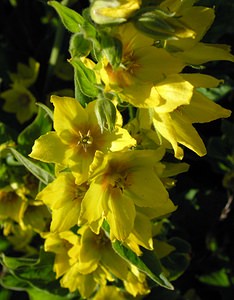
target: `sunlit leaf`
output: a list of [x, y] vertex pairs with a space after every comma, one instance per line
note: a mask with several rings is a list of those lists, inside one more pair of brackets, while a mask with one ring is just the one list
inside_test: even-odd
[[88, 68], [82, 63], [80, 59], [76, 58], [69, 60], [70, 64], [71, 63], [75, 70], [75, 82], [79, 87], [80, 91], [85, 95], [89, 97], [93, 97], [97, 96], [98, 92], [98, 90], [95, 85], [96, 81], [96, 79], [94, 71]]
[[161, 286], [168, 289], [173, 290], [174, 288], [170, 282], [169, 282], [165, 276], [162, 271], [161, 266], [159, 261], [152, 251], [146, 251], [142, 257], [138, 257], [134, 252], [127, 248], [122, 245], [119, 241], [115, 241], [112, 245], [113, 248], [116, 252], [119, 255], [125, 260], [137, 267], [138, 269], [144, 273], [152, 280], [160, 286]]
[[56, 1], [49, 1], [48, 4], [54, 8], [57, 12], [62, 22], [66, 29], [73, 33], [79, 32], [80, 31], [83, 24], [84, 24], [84, 20], [82, 16], [80, 14], [69, 8]]
[[10, 148], [10, 149], [12, 153], [18, 161], [24, 165], [32, 174], [46, 185], [54, 180], [54, 178], [51, 174], [34, 163], [32, 161], [25, 157], [16, 150], [17, 149]]

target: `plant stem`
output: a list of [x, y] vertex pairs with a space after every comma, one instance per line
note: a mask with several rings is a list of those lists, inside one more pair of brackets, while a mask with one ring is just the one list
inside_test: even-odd
[[[47, 91], [57, 63], [59, 56], [60, 51], [63, 40], [65, 29], [60, 19], [59, 19], [53, 46], [51, 52], [48, 64], [48, 68], [46, 77], [43, 93], [44, 95]], [[62, 5], [67, 6], [68, 6], [70, 0], [63, 0], [61, 3]]]

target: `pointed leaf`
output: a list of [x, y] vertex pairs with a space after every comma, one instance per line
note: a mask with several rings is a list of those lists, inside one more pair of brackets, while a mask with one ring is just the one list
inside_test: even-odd
[[48, 185], [48, 183], [52, 182], [54, 179], [53, 175], [52, 175], [48, 172], [37, 165], [17, 151], [16, 149], [10, 148], [10, 149], [12, 153], [18, 161], [24, 165], [33, 175], [45, 184]]
[[122, 58], [122, 44], [119, 39], [118, 39], [107, 34], [102, 34], [101, 37], [101, 42], [102, 50], [107, 58], [109, 62], [113, 67], [114, 68], [118, 67], [120, 65]]
[[53, 121], [53, 111], [47, 106], [42, 103], [38, 102], [35, 104], [37, 105], [45, 111], [52, 121]]
[[88, 68], [82, 63], [80, 59], [76, 58], [69, 60], [70, 64], [71, 63], [75, 70], [75, 84], [77, 84], [78, 85], [81, 92], [85, 95], [89, 97], [96, 97], [98, 93], [98, 90], [95, 85], [96, 81], [96, 79], [94, 71]]
[[21, 152], [26, 155], [30, 153], [35, 140], [52, 129], [52, 123], [46, 111], [39, 107], [37, 116], [36, 117], [33, 122], [26, 127], [19, 135], [17, 141], [20, 146], [22, 146], [19, 148], [23, 150]]
[[66, 29], [73, 33], [81, 32], [80, 31], [80, 30], [83, 25], [85, 20], [83, 18], [80, 14], [69, 8], [56, 1], [49, 1], [48, 4], [54, 8], [57, 12], [62, 22]]
[[163, 287], [168, 289], [173, 290], [174, 288], [170, 282], [167, 279], [162, 272], [161, 266], [159, 261], [155, 255], [151, 251], [147, 251], [142, 257], [138, 257], [133, 251], [123, 246], [119, 241], [112, 242], [112, 246], [115, 252], [119, 255], [125, 260], [134, 265], [141, 271], [144, 273], [151, 279], [159, 285]]

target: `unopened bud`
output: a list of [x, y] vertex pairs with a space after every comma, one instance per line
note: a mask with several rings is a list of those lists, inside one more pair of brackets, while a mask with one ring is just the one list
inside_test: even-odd
[[100, 127], [102, 132], [105, 130], [103, 129], [107, 129], [112, 132], [115, 126], [116, 118], [116, 109], [114, 105], [110, 100], [106, 99], [98, 99], [96, 103], [95, 109], [95, 113]]
[[90, 11], [91, 17], [95, 23], [100, 24], [121, 23], [125, 22], [128, 18], [132, 16], [135, 11], [139, 9], [141, 4], [141, 0], [94, 0], [91, 6]]
[[169, 39], [190, 38], [194, 38], [196, 33], [181, 22], [179, 17], [178, 17], [173, 13], [167, 13], [159, 9], [153, 9], [142, 12], [140, 10], [134, 18], [134, 23], [137, 29], [143, 32], [156, 40], [164, 39], [165, 40]]

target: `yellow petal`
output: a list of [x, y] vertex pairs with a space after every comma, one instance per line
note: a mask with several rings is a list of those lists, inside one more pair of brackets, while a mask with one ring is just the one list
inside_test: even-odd
[[223, 83], [223, 80], [218, 79], [212, 76], [204, 74], [195, 74], [197, 73], [191, 74], [186, 74], [184, 73], [180, 75], [187, 81], [191, 83], [194, 87], [198, 87], [211, 88], [216, 87], [220, 84]]
[[[60, 232], [65, 231], [70, 229], [75, 225], [77, 225], [80, 211], [80, 205], [79, 201], [68, 201], [68, 203], [62, 207], [53, 211], [52, 214], [52, 220], [50, 228], [51, 232], [55, 232], [56, 231]], [[69, 198], [66, 200], [70, 200]]]
[[110, 135], [114, 135], [113, 137], [113, 141], [110, 150], [113, 151], [119, 151], [126, 150], [134, 146], [136, 146], [136, 140], [130, 136], [129, 132], [125, 129], [118, 127], [117, 126], [113, 134], [111, 132]]
[[31, 157], [38, 160], [45, 162], [56, 163], [63, 164], [66, 155], [67, 147], [66, 145], [62, 143], [56, 132], [48, 132], [47, 134], [43, 135], [35, 141], [34, 146], [33, 144], [32, 152], [28, 155]]
[[186, 51], [177, 53], [176, 56], [180, 58], [186, 62], [188, 64], [200, 65], [210, 61], [223, 60], [234, 62], [234, 56], [230, 53], [228, 52], [230, 51], [229, 46], [217, 44], [219, 45], [212, 44], [198, 43], [197, 45], [190, 49]]
[[114, 251], [111, 246], [111, 243], [108, 243], [102, 250], [102, 258], [101, 262], [103, 266], [109, 270], [113, 275], [122, 280], [126, 279], [129, 271], [129, 267], [128, 263], [117, 254]]
[[[168, 193], [160, 180], [153, 171], [153, 168], [141, 168], [138, 172], [134, 172], [131, 176], [131, 186], [129, 187], [127, 192], [137, 206], [143, 207], [147, 207], [158, 208], [164, 206], [168, 198]], [[166, 205], [165, 208], [166, 210]]]
[[139, 255], [143, 254], [142, 253], [139, 247], [135, 247], [139, 245], [142, 246], [147, 249], [152, 250], [153, 250], [152, 229], [152, 225], [150, 219], [146, 216], [138, 212], [137, 212], [134, 225], [134, 228], [127, 241], [128, 246], [136, 253]]
[[78, 232], [81, 236], [81, 243], [79, 255], [79, 272], [83, 274], [87, 274], [92, 272], [97, 269], [98, 266], [102, 255], [102, 248], [101, 250], [99, 246], [100, 246], [99, 242], [100, 238], [99, 235], [94, 234], [87, 226], [82, 226]]
[[105, 200], [105, 192], [106, 192], [103, 188], [102, 184], [99, 182], [93, 181], [95, 182], [92, 182], [88, 190], [85, 195], [81, 205], [81, 209], [79, 221], [79, 224], [83, 224], [88, 223], [92, 229], [96, 234], [98, 234], [103, 221], [104, 215], [105, 217], [105, 212], [103, 203]]
[[153, 123], [155, 130], [161, 134], [165, 139], [169, 141], [173, 148], [175, 155], [176, 158], [181, 159], [182, 159], [184, 154], [183, 150], [178, 144], [177, 134], [172, 121], [171, 117], [169, 113], [166, 113], [162, 114], [155, 114], [153, 121]]
[[133, 228], [135, 216], [135, 207], [132, 199], [128, 197], [123, 194], [121, 196], [118, 192], [118, 194], [112, 194], [108, 201], [109, 211], [107, 215], [107, 220], [110, 226], [110, 229], [111, 239], [117, 238], [118, 240], [123, 241], [127, 238]]
[[189, 119], [191, 123], [201, 123], [210, 122], [217, 119], [222, 118], [226, 118], [230, 116], [231, 115], [231, 111], [227, 109], [226, 109], [212, 101], [202, 94], [198, 92], [195, 92], [191, 102], [190, 105], [181, 107], [181, 112], [186, 115]]
[[189, 104], [193, 94], [193, 85], [187, 81], [186, 81], [179, 75], [171, 75], [166, 78], [166, 79], [154, 86], [154, 88], [158, 93], [160, 98], [160, 102], [155, 109], [158, 113], [161, 113], [170, 112], [177, 108], [179, 106], [185, 104]]
[[53, 95], [51, 97], [51, 101], [54, 105], [54, 128], [58, 135], [68, 144], [72, 142], [74, 138], [74, 136], [78, 135], [77, 129], [78, 129], [88, 122], [87, 114], [85, 110], [77, 100], [73, 98], [67, 97], [61, 97]]
[[202, 140], [196, 130], [192, 125], [190, 121], [185, 115], [180, 113], [181, 112], [173, 112], [172, 117], [173, 126], [175, 129], [177, 142], [185, 146], [190, 149], [196, 153], [200, 156], [204, 156], [206, 153], [206, 149], [204, 144]]

